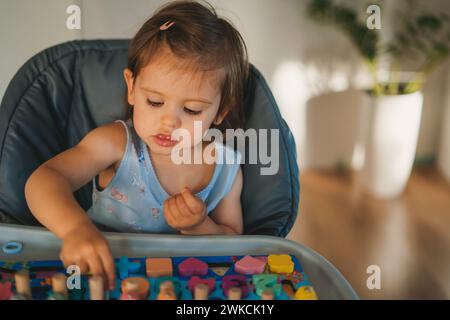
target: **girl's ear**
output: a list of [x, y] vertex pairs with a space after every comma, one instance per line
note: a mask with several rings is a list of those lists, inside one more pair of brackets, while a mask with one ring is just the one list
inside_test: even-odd
[[221, 124], [224, 119], [229, 112], [229, 110], [226, 110], [228, 108], [224, 108], [225, 110], [221, 112], [223, 113], [217, 115], [213, 122], [213, 124], [217, 126]]
[[127, 100], [129, 104], [133, 106], [135, 104], [134, 97], [134, 79], [133, 74], [131, 70], [127, 68], [125, 68], [123, 72], [124, 77], [127, 87]]

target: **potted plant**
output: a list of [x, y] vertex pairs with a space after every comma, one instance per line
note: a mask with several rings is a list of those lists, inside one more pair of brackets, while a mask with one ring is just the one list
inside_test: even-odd
[[[318, 21], [336, 26], [342, 32], [347, 35], [362, 57], [370, 72], [373, 83], [372, 87], [366, 91], [367, 102], [365, 116], [361, 123], [363, 127], [362, 138], [365, 151], [365, 161], [360, 173], [361, 182], [376, 196], [390, 198], [400, 195], [407, 184], [413, 165], [419, 132], [423, 98], [421, 91], [426, 79], [438, 64], [448, 57], [450, 44], [450, 16], [444, 13], [418, 12], [416, 4], [409, 1], [409, 7], [396, 14], [390, 36], [382, 37], [379, 29], [370, 29], [366, 22], [368, 15], [365, 10], [360, 14], [354, 9], [330, 0], [311, 0], [308, 7], [308, 14]], [[383, 13], [383, 2], [379, 1], [377, 4]]]

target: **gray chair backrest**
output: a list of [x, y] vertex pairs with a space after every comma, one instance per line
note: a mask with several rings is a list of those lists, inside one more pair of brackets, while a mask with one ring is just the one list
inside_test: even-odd
[[[98, 126], [124, 117], [125, 113], [124, 99], [125, 87], [122, 72], [127, 64], [127, 52], [129, 40], [83, 40], [63, 43], [49, 48], [37, 54], [24, 64], [11, 81], [2, 100], [0, 107], [0, 222], [39, 225], [27, 206], [24, 196], [24, 186], [31, 173], [41, 164], [55, 155], [77, 144], [89, 131]], [[255, 67], [251, 65], [251, 75], [247, 83], [245, 112], [246, 118], [245, 128], [266, 129], [279, 129], [279, 169], [277, 175], [261, 175], [261, 163], [253, 164], [243, 164], [244, 185], [241, 199], [244, 213], [244, 233], [279, 236], [283, 237], [290, 231], [297, 214], [299, 195], [299, 177], [294, 139], [286, 123], [281, 116], [275, 100], [262, 75]], [[75, 196], [80, 205], [86, 210], [91, 206], [93, 184], [89, 183], [76, 192]]]

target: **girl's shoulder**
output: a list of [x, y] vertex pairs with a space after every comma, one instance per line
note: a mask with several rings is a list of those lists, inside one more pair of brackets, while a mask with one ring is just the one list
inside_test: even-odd
[[235, 165], [241, 163], [242, 155], [240, 151], [227, 143], [217, 142], [215, 142], [216, 146], [216, 150], [219, 152], [216, 160], [219, 163], [231, 164]]
[[114, 164], [119, 163], [126, 149], [127, 141], [127, 133], [125, 128], [123, 124], [119, 122], [112, 122], [100, 126], [92, 130], [88, 135], [90, 135], [92, 140], [97, 142], [96, 147], [100, 151], [104, 152], [108, 154], [114, 154], [115, 162]]

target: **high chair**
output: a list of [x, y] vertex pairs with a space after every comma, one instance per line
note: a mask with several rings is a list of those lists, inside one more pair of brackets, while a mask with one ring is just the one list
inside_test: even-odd
[[[90, 131], [96, 127], [124, 117], [125, 113], [124, 99], [125, 85], [122, 73], [127, 64], [128, 40], [79, 40], [64, 43], [51, 47], [37, 54], [23, 65], [9, 84], [0, 106], [0, 245], [4, 250], [0, 252], [0, 261], [19, 261], [57, 259], [62, 243], [53, 234], [40, 227], [28, 209], [24, 195], [24, 186], [29, 176], [39, 165], [59, 153], [75, 145]], [[149, 257], [222, 255], [291, 254], [297, 257], [316, 291], [319, 299], [357, 299], [358, 297], [346, 280], [328, 261], [312, 250], [297, 243], [284, 239], [296, 219], [299, 201], [299, 172], [296, 159], [296, 149], [293, 137], [286, 123], [281, 116], [273, 96], [264, 78], [255, 67], [251, 66], [250, 76], [246, 85], [245, 112], [245, 128], [264, 129], [279, 129], [279, 167], [276, 175], [261, 175], [262, 164], [242, 164], [244, 183], [241, 199], [244, 219], [244, 236], [197, 236], [105, 233], [114, 256], [145, 256]], [[88, 183], [74, 194], [83, 209], [88, 210], [92, 200], [92, 183]]]
[[[124, 117], [125, 111], [124, 101], [125, 85], [122, 74], [127, 64], [127, 51], [129, 40], [84, 40], [68, 42], [51, 47], [37, 54], [22, 66], [9, 84], [0, 106], [0, 221], [28, 225], [39, 225], [28, 209], [24, 196], [24, 186], [31, 173], [42, 163], [59, 153], [75, 145], [90, 131], [98, 126]], [[286, 123], [281, 116], [273, 96], [261, 73], [252, 65], [250, 75], [247, 85], [245, 111], [246, 121], [244, 130], [248, 128], [261, 129], [279, 129], [279, 169], [276, 175], [261, 175], [262, 164], [242, 164], [244, 183], [241, 199], [244, 216], [244, 233], [285, 237], [296, 219], [299, 199], [299, 177], [294, 139]], [[86, 211], [92, 204], [92, 184], [89, 183], [75, 193], [76, 200]]]

